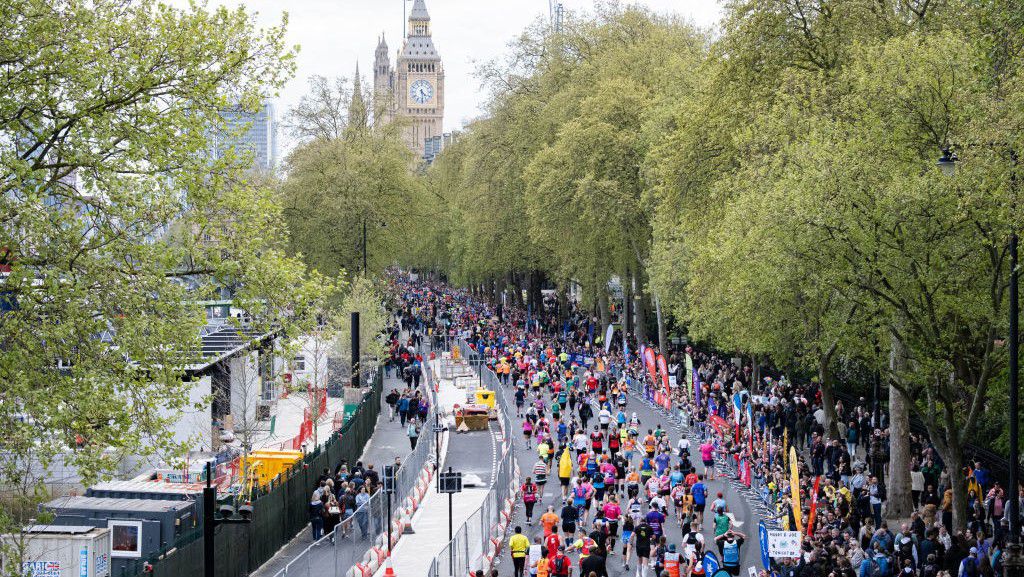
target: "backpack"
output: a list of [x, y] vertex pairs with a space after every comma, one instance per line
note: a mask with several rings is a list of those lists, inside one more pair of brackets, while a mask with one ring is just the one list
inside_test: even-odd
[[553, 564], [554, 573], [559, 575], [567, 573], [568, 561], [566, 556], [560, 554], [555, 556]]
[[964, 577], [978, 577], [978, 571], [977, 560], [971, 557], [964, 559], [963, 564], [963, 573]]
[[523, 499], [524, 503], [531, 503], [536, 502], [537, 498], [536, 491], [536, 485], [529, 484], [524, 486], [524, 490]]
[[890, 566], [888, 558], [883, 556], [878, 556], [871, 559], [870, 577], [890, 577], [891, 575]]

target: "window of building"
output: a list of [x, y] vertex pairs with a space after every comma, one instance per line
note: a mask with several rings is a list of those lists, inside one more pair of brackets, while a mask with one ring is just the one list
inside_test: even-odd
[[305, 371], [306, 369], [305, 364], [305, 360], [304, 356], [296, 356], [293, 360], [294, 371]]

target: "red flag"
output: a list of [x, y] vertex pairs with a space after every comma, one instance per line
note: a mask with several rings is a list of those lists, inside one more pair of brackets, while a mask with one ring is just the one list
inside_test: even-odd
[[656, 360], [658, 370], [661, 374], [663, 388], [666, 395], [670, 395], [671, 391], [669, 385], [669, 378], [667, 364], [666, 360], [662, 354], [658, 354]]
[[646, 347], [643, 353], [644, 361], [649, 375], [652, 380], [652, 384], [656, 384], [657, 382], [656, 360], [654, 350], [650, 347]]
[[729, 428], [729, 424], [724, 419], [717, 415], [710, 415], [709, 420], [710, 424], [715, 428], [720, 436], [725, 437]]
[[813, 536], [814, 526], [816, 518], [816, 513], [820, 483], [820, 476], [816, 476], [812, 491], [810, 509], [807, 526], [807, 536]]

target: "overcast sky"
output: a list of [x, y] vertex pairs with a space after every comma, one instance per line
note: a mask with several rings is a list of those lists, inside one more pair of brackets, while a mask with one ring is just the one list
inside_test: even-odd
[[[279, 21], [284, 10], [289, 13], [288, 42], [300, 46], [295, 77], [287, 84], [275, 101], [279, 117], [305, 93], [308, 76], [315, 75], [352, 77], [357, 59], [364, 79], [372, 82], [373, 57], [379, 34], [385, 34], [394, 65], [394, 54], [401, 47], [403, 0], [210, 0], [211, 4], [242, 5], [258, 13], [258, 22], [268, 25]], [[474, 75], [477, 64], [499, 57], [506, 49], [508, 43], [537, 18], [548, 14], [548, 0], [425, 0], [431, 16], [433, 39], [445, 66], [445, 131], [456, 129], [479, 114], [484, 93]], [[702, 26], [714, 25], [721, 13], [720, 3], [714, 0], [641, 0], [633, 3], [643, 4], [658, 12], [675, 12]], [[594, 0], [562, 0], [567, 10], [587, 9], [594, 5]], [[187, 5], [187, 0], [170, 0], [174, 5]]]

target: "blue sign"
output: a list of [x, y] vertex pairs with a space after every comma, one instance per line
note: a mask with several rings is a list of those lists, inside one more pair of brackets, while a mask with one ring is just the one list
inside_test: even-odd
[[769, 542], [768, 535], [768, 531], [763, 521], [760, 521], [758, 527], [761, 552], [761, 559], [765, 569], [770, 569]]
[[711, 550], [705, 553], [702, 561], [702, 565], [705, 575], [714, 575], [721, 567], [718, 558]]
[[80, 548], [80, 557], [79, 561], [80, 573], [80, 577], [88, 577], [88, 563], [89, 559], [88, 550], [86, 547]]

